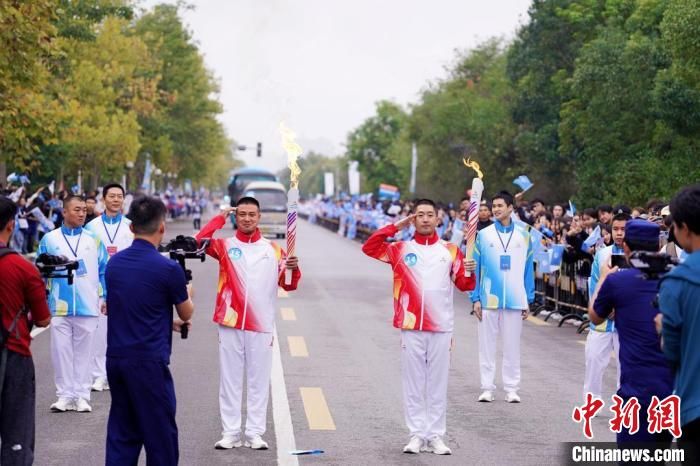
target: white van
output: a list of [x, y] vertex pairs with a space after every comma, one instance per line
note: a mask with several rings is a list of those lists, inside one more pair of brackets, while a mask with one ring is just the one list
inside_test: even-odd
[[287, 197], [285, 187], [281, 183], [269, 181], [252, 181], [244, 189], [243, 196], [249, 196], [257, 199], [260, 204], [261, 216], [259, 227], [262, 234], [271, 236], [273, 235], [277, 238], [285, 238], [286, 234], [287, 218]]

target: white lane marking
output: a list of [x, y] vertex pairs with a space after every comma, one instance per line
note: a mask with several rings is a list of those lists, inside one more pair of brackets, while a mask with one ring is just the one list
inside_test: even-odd
[[37, 327], [33, 329], [30, 333], [31, 338], [35, 338], [40, 334], [46, 330], [50, 327], [50, 325], [46, 327]]
[[296, 450], [295, 440], [283, 369], [278, 335], [276, 329], [274, 331], [274, 340], [272, 360], [271, 381], [272, 411], [275, 430], [277, 450], [277, 464], [283, 466], [298, 466], [299, 462], [297, 457], [290, 454], [290, 451]]

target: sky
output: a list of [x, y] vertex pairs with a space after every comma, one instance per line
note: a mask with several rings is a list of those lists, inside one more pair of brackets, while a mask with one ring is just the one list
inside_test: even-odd
[[[404, 106], [418, 101], [422, 90], [430, 83], [446, 76], [445, 68], [453, 62], [456, 50], [467, 50], [492, 37], [512, 38], [519, 25], [525, 23], [530, 0], [309, 0], [187, 0], [195, 9], [182, 11], [182, 16], [205, 58], [205, 62], [219, 83], [224, 112], [220, 118], [230, 138], [249, 149], [236, 155], [248, 165], [277, 171], [286, 165], [286, 156], [281, 146], [279, 123], [283, 122], [297, 133], [297, 140], [306, 152], [312, 150], [330, 156], [342, 154], [347, 134], [372, 115], [376, 101], [388, 99]], [[255, 146], [258, 141], [263, 143], [263, 157], [256, 158]], [[162, 1], [144, 0], [140, 6], [148, 8]]]

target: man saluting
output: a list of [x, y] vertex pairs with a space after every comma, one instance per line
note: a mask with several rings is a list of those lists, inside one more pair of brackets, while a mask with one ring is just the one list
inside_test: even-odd
[[[373, 258], [391, 264], [394, 275], [394, 327], [401, 329], [401, 360], [405, 418], [411, 439], [403, 449], [404, 453], [418, 453], [422, 450], [448, 456], [451, 452], [442, 439], [446, 431], [447, 387], [454, 317], [452, 281], [460, 291], [473, 290], [475, 285], [474, 276], [466, 277], [464, 259], [457, 246], [439, 239], [436, 230], [438, 221], [436, 204], [431, 200], [423, 199], [416, 201], [414, 214], [376, 231], [363, 246], [363, 252]], [[413, 240], [390, 243], [386, 241], [411, 224], [415, 224], [416, 232]], [[468, 270], [474, 270], [474, 262], [468, 261]]]
[[[229, 215], [235, 212], [238, 229], [234, 237], [223, 239], [211, 239], [206, 253], [218, 261], [220, 266], [218, 291], [213, 319], [219, 325], [220, 373], [220, 411], [223, 428], [222, 437], [214, 446], [218, 449], [232, 449], [245, 445], [253, 449], [262, 450], [269, 448], [262, 436], [265, 432], [272, 359], [272, 349], [278, 285], [289, 291], [295, 290], [301, 277], [297, 257], [288, 257], [280, 246], [264, 238], [257, 227], [261, 216], [259, 202], [253, 197], [242, 197], [235, 208], [228, 208], [209, 222], [197, 235], [197, 239], [212, 238], [213, 234], [224, 226]], [[245, 440], [241, 435], [241, 411], [244, 368], [247, 376], [247, 419], [245, 429]], [[292, 269], [292, 278], [290, 286], [285, 284], [285, 269]]]

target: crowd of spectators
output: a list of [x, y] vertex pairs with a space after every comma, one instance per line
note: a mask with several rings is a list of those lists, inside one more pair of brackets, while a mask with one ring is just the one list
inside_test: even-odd
[[[546, 250], [558, 244], [564, 246], [563, 260], [568, 263], [579, 262], [590, 265], [597, 250], [612, 244], [612, 219], [617, 214], [624, 213], [633, 218], [643, 218], [659, 224], [662, 232], [661, 243], [666, 251], [674, 257], [683, 254], [674, 244], [668, 242], [669, 229], [672, 222], [667, 203], [654, 198], [644, 206], [611, 205], [605, 204], [578, 210], [570, 203], [557, 203], [549, 204], [537, 197], [527, 201], [520, 192], [516, 197], [515, 217], [541, 234], [535, 236], [541, 239], [541, 244]], [[301, 211], [313, 223], [322, 218], [338, 221], [338, 234], [355, 239], [359, 229], [369, 233], [390, 223], [394, 223], [410, 214], [413, 204], [412, 200], [374, 200], [370, 195], [344, 199], [318, 198], [302, 202]], [[438, 202], [438, 233], [441, 239], [458, 243], [463, 248], [470, 201], [464, 197], [458, 204]], [[479, 208], [477, 229], [490, 225], [492, 216], [490, 203], [484, 199]], [[398, 240], [410, 239], [416, 230], [412, 227], [399, 232]], [[590, 244], [583, 244], [598, 230], [600, 237]]]
[[[54, 191], [53, 185], [42, 186], [33, 191], [29, 189], [29, 185], [24, 184], [20, 186], [10, 185], [6, 186], [0, 185], [0, 196], [4, 196], [12, 200], [18, 207], [15, 230], [10, 246], [23, 254], [30, 254], [34, 252], [41, 239], [44, 235], [63, 223], [63, 200], [70, 194], [76, 194], [63, 189]], [[169, 220], [191, 220], [195, 229], [199, 229], [201, 225], [201, 219], [203, 215], [211, 205], [209, 192], [202, 190], [196, 193], [187, 193], [179, 191], [170, 190], [160, 193], [155, 193], [163, 202], [168, 210]], [[83, 193], [88, 210], [85, 225], [105, 211], [100, 189]], [[137, 193], [127, 193], [124, 204], [124, 211], [127, 212], [134, 197]]]

